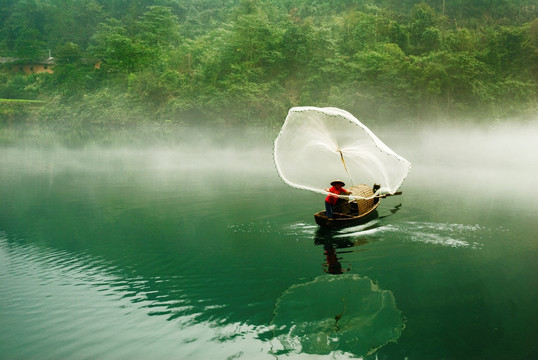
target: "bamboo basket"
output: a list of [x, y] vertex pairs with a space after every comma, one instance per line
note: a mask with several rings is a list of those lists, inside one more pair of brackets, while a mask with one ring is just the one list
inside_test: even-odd
[[375, 204], [373, 196], [374, 194], [373, 190], [370, 186], [363, 184], [359, 184], [346, 189], [352, 193], [352, 196], [366, 198], [373, 197], [369, 199], [358, 199], [354, 200], [358, 206], [358, 213], [363, 214], [370, 210]]

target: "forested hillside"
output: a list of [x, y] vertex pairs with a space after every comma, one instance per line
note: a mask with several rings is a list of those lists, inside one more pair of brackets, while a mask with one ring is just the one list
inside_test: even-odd
[[206, 0], [3, 0], [0, 4], [0, 57], [22, 60], [38, 60], [53, 55], [54, 73], [25, 74], [14, 71], [6, 62], [0, 70], [0, 99], [43, 100], [45, 105], [6, 111], [9, 106], [3, 101], [2, 122], [13, 123], [25, 118], [29, 121], [68, 126], [122, 127], [140, 122], [171, 123], [280, 124], [289, 107], [301, 105], [342, 107], [359, 117], [386, 122], [473, 118], [486, 119], [529, 115], [536, 111], [538, 74], [538, 8], [535, 0], [433, 0], [421, 2], [409, 0], [232, 0], [228, 1]]

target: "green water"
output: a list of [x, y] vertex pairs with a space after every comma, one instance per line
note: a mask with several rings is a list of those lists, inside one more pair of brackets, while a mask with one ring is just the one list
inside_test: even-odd
[[[519, 127], [502, 126], [485, 129], [416, 129], [406, 134], [375, 128], [381, 139], [414, 164], [401, 196], [382, 200], [376, 219], [367, 224], [331, 233], [320, 232], [312, 217], [324, 204], [321, 196], [287, 187], [278, 177], [271, 161], [271, 141], [263, 137], [253, 151], [228, 146], [192, 150], [190, 146], [80, 150], [3, 148], [0, 153], [0, 359], [344, 359], [348, 358], [407, 359], [525, 359], [536, 357], [538, 326], [538, 239], [536, 234], [538, 215], [536, 124]], [[334, 252], [330, 267], [326, 260]]]

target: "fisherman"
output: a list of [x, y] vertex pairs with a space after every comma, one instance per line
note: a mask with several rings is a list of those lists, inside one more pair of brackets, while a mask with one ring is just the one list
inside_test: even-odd
[[344, 190], [345, 183], [340, 180], [335, 180], [330, 183], [332, 187], [328, 189], [326, 187], [325, 191], [331, 193], [327, 196], [325, 200], [326, 216], [330, 219], [334, 219], [334, 210], [338, 200], [338, 196], [333, 195], [331, 194], [342, 195], [348, 195], [352, 193], [345, 189]]

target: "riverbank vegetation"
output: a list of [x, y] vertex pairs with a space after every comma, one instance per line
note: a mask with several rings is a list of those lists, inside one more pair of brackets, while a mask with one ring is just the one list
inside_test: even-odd
[[49, 48], [55, 61], [53, 74], [14, 72], [9, 64], [2, 65], [0, 76], [0, 98], [44, 101], [44, 105], [23, 107], [14, 113], [0, 103], [1, 123], [23, 122], [79, 132], [81, 128], [121, 128], [142, 124], [223, 124], [227, 125], [244, 124], [279, 126], [291, 106], [334, 106], [344, 108], [360, 118], [383, 122], [418, 122], [433, 119], [489, 119], [526, 116], [536, 113], [538, 74], [538, 8], [534, 0], [467, 1], [463, 0], [398, 1], [392, 0], [355, 1], [351, 0], [235, 0], [226, 2], [205, 0], [61, 0], [6, 0], [0, 12], [0, 56], [5, 58], [34, 59], [47, 56]]

